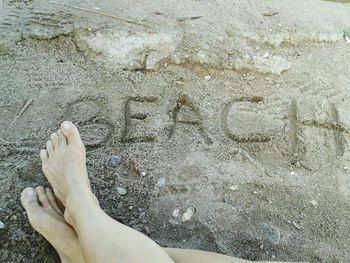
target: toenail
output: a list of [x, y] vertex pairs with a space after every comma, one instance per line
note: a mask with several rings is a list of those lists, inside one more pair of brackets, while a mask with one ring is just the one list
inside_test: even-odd
[[63, 128], [65, 129], [69, 129], [70, 128], [70, 124], [68, 122], [64, 122], [62, 125]]
[[26, 191], [27, 198], [28, 197], [33, 197], [36, 193], [34, 189], [32, 188], [28, 188]]

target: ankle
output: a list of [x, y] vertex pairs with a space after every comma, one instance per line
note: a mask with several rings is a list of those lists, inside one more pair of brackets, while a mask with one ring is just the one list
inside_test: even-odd
[[92, 211], [96, 209], [100, 209], [99, 203], [98, 200], [94, 194], [93, 194], [90, 189], [89, 191], [80, 192], [79, 194], [72, 195], [66, 198], [66, 207], [64, 215], [66, 221], [72, 225], [74, 225], [74, 223], [79, 215], [83, 215], [84, 214], [88, 211]]

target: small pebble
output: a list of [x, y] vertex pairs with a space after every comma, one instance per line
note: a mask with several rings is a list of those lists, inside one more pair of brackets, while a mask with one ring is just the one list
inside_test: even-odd
[[211, 76], [207, 75], [206, 77], [205, 75], [205, 80], [210, 80], [211, 78]]
[[167, 180], [163, 177], [161, 177], [158, 181], [155, 186], [155, 188], [161, 188], [165, 185], [166, 181]]
[[173, 225], [179, 225], [180, 223], [178, 219], [170, 218], [168, 222]]
[[301, 230], [301, 227], [294, 221], [292, 221], [292, 225], [299, 230]]
[[126, 195], [127, 194], [127, 190], [125, 188], [121, 187], [117, 187], [117, 193], [120, 195]]
[[272, 244], [277, 245], [279, 243], [281, 235], [279, 230], [275, 227], [271, 225], [265, 223], [263, 224], [262, 225], [263, 229], [265, 233], [266, 239], [272, 243]]
[[192, 218], [195, 213], [195, 208], [193, 207], [189, 207], [183, 215], [181, 221], [184, 222], [188, 221]]
[[172, 215], [174, 218], [178, 218], [180, 215], [180, 209], [176, 208], [172, 213]]
[[271, 255], [271, 258], [274, 259], [277, 257], [275, 255]]
[[148, 235], [152, 234], [151, 233], [150, 229], [148, 228], [150, 227], [144, 226], [145, 233]]
[[266, 58], [270, 57], [269, 56], [269, 53], [267, 52], [261, 57]]
[[273, 16], [278, 14], [278, 12], [271, 11], [267, 10], [269, 11], [265, 11], [261, 14], [264, 16]]
[[239, 187], [237, 186], [239, 185], [233, 185], [228, 188], [233, 191], [237, 191]]
[[315, 206], [319, 203], [315, 200], [311, 200], [311, 202], [310, 203]]
[[4, 229], [5, 228], [5, 224], [1, 221], [0, 222], [0, 229]]
[[291, 170], [290, 175], [293, 176], [297, 175], [293, 170], [292, 172]]
[[117, 155], [112, 155], [110, 159], [109, 164], [112, 168], [116, 168], [120, 166], [121, 162], [121, 161], [120, 157], [116, 156]]
[[146, 172], [142, 172], [141, 174], [142, 176], [146, 176], [148, 174]]

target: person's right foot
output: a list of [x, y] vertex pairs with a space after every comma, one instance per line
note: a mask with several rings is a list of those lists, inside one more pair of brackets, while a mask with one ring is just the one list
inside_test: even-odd
[[[65, 207], [67, 207], [66, 203], [67, 199], [74, 199], [92, 195], [86, 167], [86, 154], [85, 149], [77, 128], [72, 122], [66, 121], [61, 124], [61, 129], [56, 133], [51, 134], [50, 139], [46, 144], [47, 150], [41, 150], [40, 155], [42, 162], [42, 168], [46, 178], [47, 178], [53, 189], [55, 194]], [[67, 216], [65, 212], [65, 217]]]

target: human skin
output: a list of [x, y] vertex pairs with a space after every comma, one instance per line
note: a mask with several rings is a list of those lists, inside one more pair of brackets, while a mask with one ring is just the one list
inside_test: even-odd
[[[54, 190], [40, 186], [35, 188], [28, 187], [22, 192], [21, 202], [27, 213], [31, 225], [50, 242], [59, 254], [62, 263], [80, 263], [84, 262], [103, 263], [115, 262], [122, 263], [148, 263], [212, 263], [216, 262], [227, 263], [244, 263], [249, 261], [209, 252], [201, 251], [170, 248], [162, 248], [151, 239], [139, 232], [122, 224], [108, 216], [100, 207], [97, 199], [92, 192], [87, 174], [85, 149], [78, 130], [73, 123], [67, 121], [61, 124], [61, 130], [52, 134], [46, 144], [46, 150], [40, 150], [43, 172]], [[65, 208], [63, 212], [56, 203], [58, 198]]]

